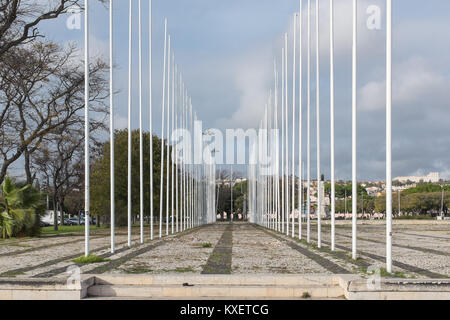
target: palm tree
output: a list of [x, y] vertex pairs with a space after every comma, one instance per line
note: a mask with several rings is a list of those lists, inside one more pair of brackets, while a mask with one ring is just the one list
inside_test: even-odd
[[41, 194], [34, 189], [30, 185], [26, 185], [20, 188], [10, 177], [6, 177], [1, 187], [0, 202], [0, 237], [5, 238], [10, 237], [23, 230], [28, 230], [32, 228], [35, 222], [36, 214], [36, 209], [40, 202], [41, 198]]

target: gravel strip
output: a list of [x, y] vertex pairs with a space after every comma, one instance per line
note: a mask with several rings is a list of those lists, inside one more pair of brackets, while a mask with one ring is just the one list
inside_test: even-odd
[[226, 227], [220, 239], [216, 245], [207, 262], [205, 266], [203, 267], [202, 274], [231, 274], [232, 255], [233, 239], [233, 223], [229, 223]]

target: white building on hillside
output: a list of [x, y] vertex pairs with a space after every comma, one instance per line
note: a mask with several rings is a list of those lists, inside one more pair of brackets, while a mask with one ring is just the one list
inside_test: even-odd
[[413, 183], [418, 183], [422, 181], [424, 182], [437, 183], [438, 183], [440, 179], [439, 174], [438, 172], [432, 172], [425, 176], [412, 176], [396, 177], [394, 180], [398, 181], [402, 183], [406, 183], [408, 181], [415, 182]]

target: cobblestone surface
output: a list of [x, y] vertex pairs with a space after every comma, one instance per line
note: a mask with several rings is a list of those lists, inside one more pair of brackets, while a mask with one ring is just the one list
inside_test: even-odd
[[[385, 226], [381, 223], [365, 223], [358, 225], [358, 253], [360, 257], [357, 261], [350, 260], [351, 242], [351, 225], [340, 222], [336, 229], [336, 253], [331, 253], [329, 249], [330, 235], [330, 228], [326, 220], [322, 229], [323, 248], [319, 249], [314, 247], [317, 227], [314, 221], [311, 227], [311, 244], [279, 233], [246, 223], [220, 223], [189, 230], [181, 234], [166, 236], [161, 239], [156, 236], [152, 242], [147, 238], [145, 244], [140, 245], [138, 232], [133, 232], [133, 246], [128, 249], [126, 232], [118, 232], [116, 237], [117, 249], [114, 255], [110, 253], [108, 232], [96, 234], [91, 237], [91, 247], [92, 253], [105, 259], [102, 263], [79, 266], [82, 273], [120, 273], [124, 274], [143, 273], [203, 273], [235, 273], [239, 274], [254, 273], [324, 274], [339, 273], [361, 273], [370, 266], [384, 267], [385, 259]], [[417, 223], [407, 222], [394, 224], [393, 252], [394, 271], [406, 277], [427, 278], [450, 278], [450, 223], [422, 222]], [[83, 254], [84, 246], [84, 236], [79, 234], [31, 239], [17, 239], [0, 242], [0, 277], [64, 277], [68, 267], [74, 265], [73, 259]], [[306, 237], [306, 225], [303, 225], [303, 236]]]
[[312, 259], [305, 256], [292, 248], [284, 242], [264, 232], [260, 229], [248, 224], [242, 224], [234, 227], [233, 246], [233, 256], [232, 265], [233, 273], [278, 273], [301, 274], [320, 273], [318, 274], [332, 273]]

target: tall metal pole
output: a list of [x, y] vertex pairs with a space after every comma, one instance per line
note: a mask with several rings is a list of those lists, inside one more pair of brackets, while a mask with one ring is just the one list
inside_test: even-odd
[[[180, 219], [181, 231], [184, 231], [185, 225], [185, 216], [184, 205], [185, 199], [184, 190], [185, 192], [184, 183], [184, 170], [185, 158], [183, 154], [183, 161], [181, 162], [180, 169]], [[180, 73], [180, 126], [183, 130], [184, 128], [184, 85], [183, 80], [182, 73]], [[183, 144], [184, 144], [185, 144], [184, 140], [183, 139]], [[183, 151], [185, 146], [183, 145], [183, 149]]]
[[318, 189], [317, 206], [318, 232], [318, 248], [321, 248], [321, 207], [322, 203], [321, 190], [321, 181], [320, 150], [320, 58], [319, 27], [319, 0], [316, 0], [316, 108], [317, 142], [317, 147], [316, 145], [317, 153], [317, 185]]
[[149, 120], [150, 142], [150, 226], [151, 240], [155, 239], [154, 238], [154, 209], [153, 198], [154, 194], [153, 189], [153, 120], [152, 122], [153, 116], [152, 93], [152, 0], [149, 0], [149, 110]]
[[132, 210], [131, 187], [132, 179], [131, 175], [132, 163], [132, 132], [131, 123], [132, 101], [132, 0], [129, 0], [129, 48], [128, 55], [129, 53], [128, 76], [128, 187], [127, 191], [128, 209], [128, 214], [127, 218], [128, 226], [128, 246], [131, 247], [131, 220]]
[[282, 71], [282, 84], [281, 88], [282, 96], [281, 113], [282, 111], [281, 120], [282, 135], [281, 150], [281, 208], [281, 232], [284, 233], [285, 227], [285, 219], [286, 215], [285, 198], [285, 152], [284, 153], [285, 145], [285, 131], [284, 129], [286, 120], [285, 119], [285, 107], [284, 109], [285, 101], [285, 89], [284, 91], [285, 83], [285, 59], [284, 48], [282, 48], [282, 63], [281, 67]]
[[308, 42], [307, 65], [307, 209], [307, 242], [310, 243], [310, 213], [311, 201], [310, 197], [311, 177], [310, 175], [311, 171], [311, 131], [310, 133], [311, 127], [311, 0], [308, 0]]
[[303, 101], [303, 53], [302, 55], [303, 43], [302, 30], [303, 16], [302, 18], [303, 13], [302, 0], [300, 0], [299, 15], [299, 130], [299, 148], [298, 171], [299, 176], [298, 179], [298, 206], [299, 210], [298, 229], [298, 235], [299, 239], [302, 239], [302, 209], [303, 205], [302, 200], [303, 196], [302, 175], [303, 174], [302, 167], [302, 160], [303, 138], [302, 134], [303, 124], [303, 117], [302, 113]]
[[357, 185], [357, 171], [356, 164], [357, 166], [356, 144], [357, 134], [356, 136], [357, 124], [357, 52], [357, 0], [353, 0], [353, 26], [352, 71], [352, 257], [355, 261], [357, 257]]
[[171, 37], [169, 34], [168, 39], [168, 53], [167, 60], [168, 66], [167, 64], [168, 69], [167, 80], [167, 118], [166, 122], [167, 128], [166, 127], [167, 137], [167, 144], [166, 148], [167, 152], [166, 161], [166, 221], [166, 235], [169, 235], [169, 186], [170, 182], [169, 177], [170, 173], [169, 169], [170, 169], [169, 159], [170, 157], [169, 153], [170, 143], [169, 137], [170, 131], [170, 103], [171, 95], [170, 97], [171, 77]]
[[85, 256], [89, 256], [90, 224], [90, 159], [89, 136], [90, 132], [89, 125], [90, 127], [89, 116], [89, 100], [90, 96], [89, 89], [90, 91], [89, 80], [89, 0], [85, 0], [85, 32], [84, 36], [85, 56], [85, 91], [84, 95], [85, 103]]
[[231, 165], [230, 169], [231, 167], [230, 173], [231, 171], [230, 191], [231, 189], [231, 204], [230, 217], [232, 222], [233, 220], [233, 168]]
[[331, 194], [331, 250], [335, 252], [335, 109], [335, 100], [334, 77], [334, 0], [330, 0], [330, 128], [331, 138], [330, 142], [331, 146]]
[[[192, 164], [191, 166], [190, 185], [190, 229], [191, 227], [192, 229], [194, 220], [193, 219], [193, 195], [194, 197], [193, 190], [193, 182], [194, 184], [193, 177], [193, 170], [194, 166]], [[192, 99], [193, 98], [189, 97], [190, 118], [190, 127], [192, 133], [193, 131], [193, 118], [192, 103]]]
[[143, 155], [143, 121], [142, 112], [143, 104], [142, 93], [143, 95], [142, 80], [143, 73], [142, 64], [142, 0], [139, 0], [139, 8], [138, 19], [139, 29], [138, 33], [139, 41], [139, 100], [139, 137], [140, 171], [140, 228], [140, 244], [144, 243], [144, 231], [143, 227], [144, 223], [144, 173], [143, 162], [144, 164]]
[[[178, 233], [180, 229], [179, 226], [179, 181], [179, 172], [178, 149], [178, 144], [176, 144], [175, 147], [175, 164], [176, 162], [175, 171], [175, 199], [176, 221], [176, 232]], [[179, 80], [178, 65], [175, 66], [177, 78], [176, 85], [176, 98], [175, 111], [176, 109], [175, 116], [175, 123], [176, 129], [179, 129], [178, 115], [179, 109], [179, 103], [180, 99], [179, 92]]]
[[163, 218], [162, 220], [163, 208], [163, 198], [164, 190], [163, 186], [164, 164], [164, 132], [165, 128], [164, 127], [165, 123], [164, 119], [165, 115], [165, 109], [166, 87], [166, 74], [167, 52], [167, 19], [165, 19], [164, 32], [164, 42], [163, 75], [163, 80], [162, 111], [162, 119], [161, 142], [161, 163], [160, 186], [160, 204], [159, 227], [159, 238], [163, 237], [162, 236], [162, 226]]
[[289, 85], [288, 78], [288, 36], [285, 32], [285, 52], [284, 50], [285, 58], [285, 107], [286, 123], [285, 127], [286, 133], [285, 132], [286, 140], [285, 150], [286, 156], [286, 164], [285, 162], [286, 170], [286, 187], [285, 191], [286, 197], [286, 235], [289, 235], [290, 216], [289, 189], [289, 132], [288, 109], [288, 83]]
[[392, 273], [392, 122], [391, 118], [392, 110], [392, 0], [387, 0], [386, 6], [387, 10], [387, 26], [386, 55], [386, 134], [386, 269], [388, 273]]
[[295, 237], [295, 214], [294, 216], [295, 208], [295, 149], [295, 141], [296, 131], [295, 127], [296, 115], [295, 109], [296, 107], [296, 89], [297, 91], [296, 82], [296, 64], [297, 56], [296, 52], [297, 24], [297, 13], [295, 13], [294, 16], [293, 44], [293, 85], [292, 90], [293, 90], [292, 113], [292, 157], [292, 171], [291, 176], [292, 182], [291, 191], [292, 223], [292, 237]]
[[[186, 165], [185, 161], [183, 161], [182, 168], [182, 176], [183, 184], [182, 182], [183, 190], [183, 203], [182, 201], [183, 209], [183, 231], [186, 230], [186, 194], [187, 196], [186, 189]], [[186, 113], [187, 115], [186, 106], [186, 92], [184, 82], [182, 85], [182, 97], [183, 101], [182, 108], [182, 126], [185, 131], [186, 129]], [[183, 141], [185, 150], [186, 150], [188, 141]]]
[[[279, 196], [280, 194], [279, 185], [279, 141], [278, 139], [275, 148], [276, 159], [275, 178], [275, 197], [276, 219], [275, 217], [276, 226], [275, 230], [280, 232], [280, 201]], [[274, 61], [274, 77], [275, 81], [274, 96], [274, 118], [275, 128], [277, 131], [279, 127], [278, 122], [278, 77], [277, 64], [275, 59]]]
[[[175, 92], [176, 78], [175, 80], [177, 69], [176, 71], [175, 64], [175, 58], [173, 53], [172, 56], [172, 97], [171, 120], [171, 127], [173, 132], [176, 128], [175, 127]], [[171, 232], [173, 235], [175, 230], [174, 227], [174, 221], [175, 223], [174, 216], [175, 194], [175, 189], [174, 185], [175, 181], [174, 179], [175, 169], [175, 160], [173, 156], [172, 158], [171, 169], [172, 174], [171, 175]], [[172, 148], [175, 149], [174, 145]]]
[[111, 249], [111, 253], [115, 253], [115, 182], [114, 167], [115, 169], [114, 156], [115, 149], [114, 142], [114, 97], [113, 72], [114, 68], [113, 45], [113, 4], [114, 0], [110, 0], [109, 20], [110, 36], [110, 102], [110, 216], [111, 214], [110, 221], [111, 219], [110, 226], [111, 230], [110, 233]]

